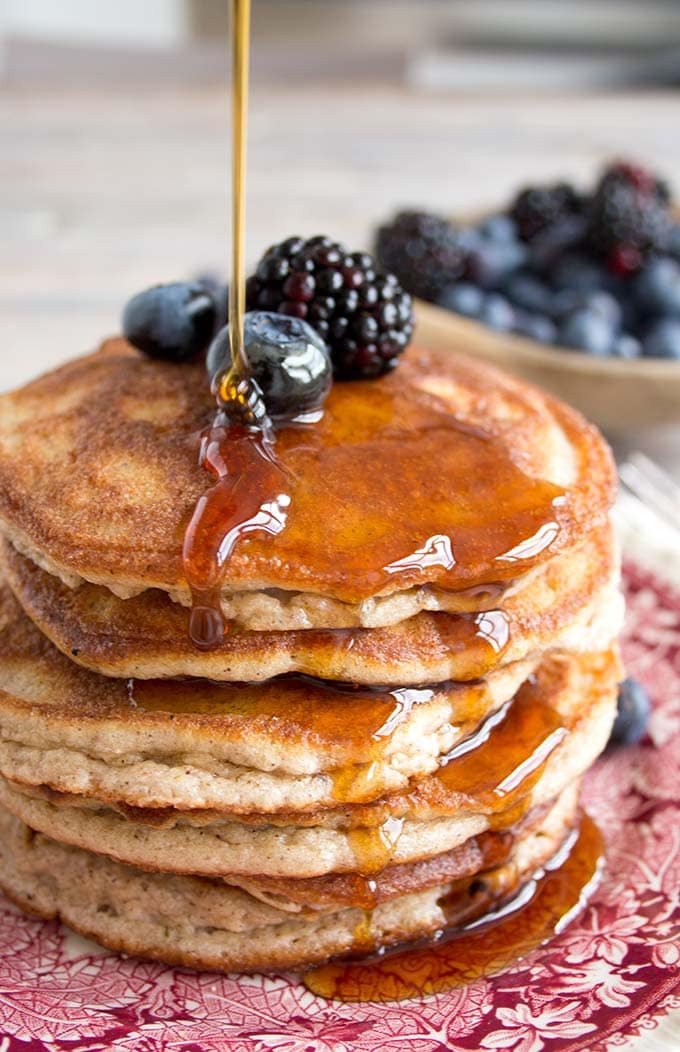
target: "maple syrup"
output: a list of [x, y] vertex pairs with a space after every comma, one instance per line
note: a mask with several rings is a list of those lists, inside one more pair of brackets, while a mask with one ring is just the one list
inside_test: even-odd
[[415, 707], [432, 703], [442, 696], [454, 696], [462, 719], [474, 725], [481, 717], [483, 692], [481, 686], [463, 687], [457, 684], [445, 683], [430, 687], [401, 688], [360, 686], [317, 679], [310, 676], [290, 674], [259, 682], [217, 682], [199, 679], [175, 680], [128, 680], [127, 696], [130, 706], [146, 711], [218, 719], [221, 727], [238, 726], [246, 719], [250, 728], [265, 727], [271, 740], [280, 735], [288, 744], [309, 742], [347, 762], [333, 771], [334, 799], [362, 799], [361, 786], [371, 782], [365, 770], [380, 761], [393, 735], [408, 718]]
[[353, 852], [357, 863], [357, 870], [360, 876], [367, 876], [377, 873], [390, 863], [402, 832], [404, 817], [389, 817], [379, 826], [358, 827], [348, 830], [347, 837], [350, 848]]
[[[430, 798], [447, 801], [448, 805], [481, 807], [493, 814], [503, 813], [503, 824], [509, 809], [518, 801], [525, 798], [539, 779], [550, 756], [570, 733], [565, 721], [554, 708], [541, 699], [533, 683], [529, 681], [521, 687], [515, 698], [499, 712], [488, 718], [472, 738], [460, 743], [442, 760], [442, 765], [433, 777], [436, 784]], [[422, 799], [429, 797], [427, 784]], [[412, 795], [419, 798], [418, 786]]]
[[[218, 645], [226, 630], [219, 599], [228, 561], [240, 556], [252, 567], [275, 558], [277, 566], [291, 568], [300, 586], [353, 603], [380, 593], [432, 581], [445, 588], [486, 587], [491, 593], [542, 556], [559, 535], [566, 496], [559, 487], [527, 476], [512, 460], [502, 443], [476, 428], [455, 419], [428, 391], [416, 389], [419, 377], [400, 365], [401, 378], [334, 384], [326, 414], [301, 439], [299, 426], [281, 427], [275, 434], [250, 371], [244, 340], [245, 276], [244, 262], [245, 176], [250, 0], [232, 0], [233, 26], [232, 98], [233, 122], [232, 267], [229, 302], [231, 367], [212, 381], [220, 410], [214, 424], [202, 434], [200, 461], [216, 482], [195, 506], [183, 542], [183, 567], [192, 595], [189, 635], [197, 647], [207, 649]], [[476, 623], [475, 632], [499, 652], [508, 641], [501, 612], [492, 611]]]
[[[262, 504], [283, 493], [288, 499], [285, 525], [273, 540], [254, 528], [237, 535], [229, 566], [230, 575], [251, 574], [257, 566], [266, 577], [268, 563], [275, 559], [278, 579], [292, 587], [355, 604], [380, 593], [432, 583], [447, 590], [486, 589], [486, 599], [501, 592], [505, 583], [536, 563], [560, 533], [565, 498], [558, 486], [530, 477], [515, 465], [502, 442], [465, 426], [414, 387], [414, 364], [405, 359], [398, 368], [404, 373], [402, 384], [391, 375], [377, 381], [335, 382], [325, 405], [323, 417], [311, 426], [285, 426], [276, 430], [275, 458], [281, 471], [273, 491], [261, 494]], [[503, 614], [489, 610], [477, 627], [493, 646], [504, 647]], [[229, 436], [227, 428], [222, 433], [221, 459], [227, 473], [230, 461]], [[251, 445], [256, 470], [263, 460], [273, 461], [273, 442], [258, 454]], [[191, 585], [195, 560], [185, 546], [184, 571]], [[211, 551], [220, 551], [222, 537], [217, 519]], [[256, 471], [247, 490], [253, 500]], [[224, 580], [225, 563], [214, 576]]]
[[[375, 596], [430, 583], [447, 590], [485, 589], [482, 605], [488, 605], [489, 595], [501, 594], [505, 584], [543, 558], [560, 536], [563, 523], [569, 519], [568, 498], [559, 486], [527, 475], [513, 460], [504, 442], [457, 419], [446, 405], [419, 387], [421, 372], [431, 366], [426, 355], [407, 354], [395, 371], [379, 379], [334, 383], [324, 406], [323, 417], [301, 437], [299, 429], [284, 426], [277, 431], [277, 456], [287, 472], [291, 503], [286, 530], [274, 541], [279, 583], [354, 604]], [[239, 546], [230, 569], [237, 576], [246, 566], [261, 566], [264, 575], [272, 551], [254, 534]]]
[[203, 435], [199, 462], [216, 480], [197, 503], [184, 536], [183, 557], [185, 571], [192, 593], [192, 606], [189, 625], [190, 636], [197, 648], [208, 649], [215, 647], [223, 637], [225, 626], [220, 607], [220, 594], [224, 567], [239, 539], [256, 530], [273, 537], [285, 528], [290, 499], [285, 490], [285, 477], [276, 460], [273, 442], [265, 432], [247, 426], [230, 424], [224, 414], [218, 414], [216, 421]]
[[[540, 684], [530, 679], [523, 684], [513, 699], [487, 718], [447, 754], [441, 757], [439, 769], [418, 780], [412, 788], [365, 804], [350, 804], [347, 810], [349, 828], [380, 827], [389, 819], [410, 814], [448, 815], [481, 808], [488, 815], [491, 828], [506, 828], [523, 816], [530, 804], [530, 793], [540, 778], [550, 757], [570, 733], [569, 722], [541, 697]], [[342, 802], [350, 802], [336, 789], [333, 795]], [[345, 784], [341, 776], [340, 785], [344, 790]]]
[[[439, 900], [445, 924], [428, 938], [410, 944], [379, 951], [372, 959], [327, 964], [306, 973], [303, 980], [308, 989], [316, 995], [348, 1002], [383, 1002], [414, 998], [447, 991], [497, 973], [510, 966], [563, 930], [584, 907], [599, 879], [603, 863], [603, 843], [598, 829], [587, 815], [583, 815], [579, 827], [550, 861], [531, 879], [473, 921], [465, 923], [466, 908], [458, 895]], [[371, 946], [370, 923], [364, 916], [353, 953], [368, 953]], [[488, 894], [483, 882], [472, 886], [473, 896]]]
[[[446, 684], [409, 688], [370, 687], [330, 682], [296, 674], [255, 683], [220, 683], [203, 680], [128, 680], [127, 694], [130, 705], [147, 711], [219, 718], [221, 727], [237, 729], [245, 718], [250, 728], [266, 727], [269, 738], [301, 747], [309, 744], [339, 758], [341, 764], [329, 771], [332, 799], [347, 806], [346, 819], [360, 872], [372, 873], [388, 863], [398, 841], [402, 818], [409, 812], [433, 812], [448, 814], [483, 806], [493, 827], [506, 828], [526, 810], [529, 793], [541, 776], [551, 755], [569, 734], [570, 722], [543, 699], [540, 677], [526, 680], [513, 699], [483, 719], [487, 702], [484, 684]], [[435, 703], [443, 696], [454, 709], [461, 737], [456, 746], [440, 758], [440, 767], [407, 790], [376, 799], [375, 776], [391, 738], [416, 706]]]
[[[317, 905], [349, 906], [364, 910], [363, 924], [367, 916], [379, 903], [394, 894], [395, 889], [404, 894], [442, 882], [442, 858], [421, 860], [415, 863], [391, 864], [372, 875], [363, 875], [357, 871], [295, 881], [297, 885], [314, 885], [314, 900]], [[480, 871], [499, 866], [507, 862], [514, 845], [517, 830], [524, 826], [522, 821], [513, 830], [485, 831], [446, 853], [445, 867], [449, 865], [459, 881], [471, 878]], [[532, 810], [531, 820], [537, 820], [542, 808]]]
[[[563, 489], [525, 474], [498, 439], [453, 417], [428, 390], [417, 386], [421, 376], [401, 363], [398, 378], [335, 384], [325, 414], [302, 441], [296, 427], [282, 427], [275, 435], [270, 422], [253, 411], [259, 389], [252, 379], [244, 341], [245, 276], [244, 263], [245, 190], [250, 0], [232, 0], [233, 30], [232, 95], [233, 121], [232, 267], [229, 301], [231, 367], [212, 382], [222, 413], [202, 437], [200, 462], [215, 479], [215, 485], [196, 505], [183, 543], [183, 568], [193, 596], [189, 635], [197, 647], [207, 649], [218, 645], [226, 630], [219, 597], [229, 559], [233, 570], [263, 568], [274, 557], [280, 580], [289, 575], [297, 587], [352, 603], [386, 592], [432, 583], [448, 589], [485, 588], [491, 592], [540, 559], [555, 542], [568, 515]], [[501, 615], [497, 612], [477, 626], [494, 647], [503, 647]]]
[[246, 166], [249, 64], [250, 17], [250, 0], [231, 0], [232, 26], [232, 255], [231, 278], [229, 289], [229, 331], [232, 365], [232, 380], [246, 379], [250, 372], [244, 339], [245, 293], [245, 250]]
[[[447, 754], [441, 757], [439, 770], [417, 781], [413, 789], [403, 794], [394, 794], [373, 804], [355, 806], [356, 815], [347, 832], [348, 842], [354, 853], [358, 873], [364, 876], [374, 874], [390, 863], [398, 843], [406, 813], [432, 812], [443, 815], [482, 810], [488, 815], [489, 829], [506, 829], [522, 818], [531, 805], [530, 793], [540, 778], [550, 757], [569, 734], [569, 728], [556, 710], [542, 699], [536, 680], [528, 679], [514, 698], [484, 720], [473, 733], [465, 737]], [[368, 793], [362, 783], [357, 791], [355, 768], [335, 773], [333, 795], [341, 803], [370, 798], [370, 775], [362, 774], [369, 787]]]

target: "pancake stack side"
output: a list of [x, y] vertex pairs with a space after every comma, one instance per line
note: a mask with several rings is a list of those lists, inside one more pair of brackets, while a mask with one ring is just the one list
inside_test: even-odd
[[62, 921], [114, 949], [199, 968], [238, 971], [300, 969], [346, 955], [365, 954], [471, 924], [513, 898], [560, 850], [579, 823], [579, 784], [610, 738], [621, 671], [616, 639], [621, 625], [620, 561], [609, 517], [616, 482], [613, 463], [603, 438], [574, 411], [527, 384], [464, 357], [411, 347], [396, 372], [378, 380], [334, 384], [320, 423], [281, 431], [276, 446], [289, 485], [290, 519], [278, 537], [251, 534], [239, 540], [223, 571], [218, 604], [228, 630], [217, 647], [200, 649], [188, 634], [191, 594], [181, 556], [188, 516], [211, 481], [197, 463], [198, 436], [215, 412], [202, 366], [148, 362], [121, 340], [113, 340], [0, 400], [0, 886], [21, 908]]

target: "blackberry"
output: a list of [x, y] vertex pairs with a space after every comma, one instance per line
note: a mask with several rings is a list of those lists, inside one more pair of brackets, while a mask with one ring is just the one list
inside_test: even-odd
[[605, 169], [598, 185], [598, 189], [605, 185], [624, 184], [647, 196], [653, 196], [661, 205], [668, 205], [670, 201], [670, 191], [668, 183], [644, 167], [627, 162], [619, 161]]
[[329, 238], [319, 236], [305, 240], [299, 237], [292, 237], [269, 248], [246, 284], [247, 309], [271, 311], [305, 320], [320, 334], [330, 351], [334, 374], [339, 380], [375, 377], [391, 370], [410, 341], [414, 323], [411, 296], [401, 288], [394, 274], [378, 272], [373, 257], [365, 252], [348, 253], [345, 247]]
[[587, 240], [592, 251], [604, 258], [610, 271], [619, 274], [629, 274], [638, 270], [649, 255], [664, 248], [668, 240], [671, 225], [668, 210], [668, 188], [644, 169], [625, 164], [618, 164], [606, 170], [597, 186], [590, 204]]
[[515, 222], [519, 237], [529, 242], [566, 218], [580, 213], [582, 209], [582, 198], [569, 183], [559, 183], [552, 186], [528, 187], [519, 192], [512, 204], [508, 214]]
[[392, 221], [380, 227], [376, 233], [375, 251], [376, 257], [381, 266], [395, 274], [403, 287], [411, 294], [428, 301], [436, 301], [445, 289], [463, 276], [467, 260], [467, 250], [456, 227], [444, 218], [430, 213], [414, 211], [402, 211], [396, 215]]

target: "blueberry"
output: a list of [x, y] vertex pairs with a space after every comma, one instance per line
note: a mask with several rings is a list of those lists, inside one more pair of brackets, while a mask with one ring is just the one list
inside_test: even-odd
[[557, 336], [557, 328], [554, 322], [545, 314], [525, 312], [517, 316], [515, 331], [520, 334], [543, 343], [552, 343], [556, 342]]
[[444, 289], [438, 301], [439, 305], [447, 309], [468, 317], [477, 318], [481, 312], [485, 296], [484, 292], [478, 286], [465, 282], [460, 282]]
[[613, 330], [617, 331], [621, 328], [624, 316], [624, 311], [621, 304], [614, 294], [603, 290], [593, 291], [587, 291], [575, 289], [564, 289], [555, 293], [552, 300], [553, 316], [558, 320], [565, 320], [569, 316], [578, 311], [589, 311], [599, 315], [606, 319]]
[[493, 241], [506, 243], [517, 240], [517, 226], [514, 220], [508, 214], [498, 214], [490, 216], [481, 223], [479, 225], [477, 229], [483, 238]]
[[620, 328], [624, 331], [635, 332], [639, 329], [641, 320], [641, 311], [634, 293], [631, 280], [626, 278], [618, 286], [613, 280], [605, 290], [611, 294], [619, 305], [621, 320]]
[[458, 242], [460, 246], [464, 250], [466, 254], [477, 249], [484, 239], [478, 227], [471, 226], [461, 228], [458, 232]]
[[552, 283], [556, 290], [567, 290], [581, 292], [588, 292], [595, 291], [602, 287], [605, 277], [604, 269], [588, 258], [580, 255], [572, 254], [565, 254], [558, 259], [552, 269], [551, 274]]
[[527, 257], [527, 249], [525, 244], [519, 241], [501, 242], [487, 240], [481, 242], [477, 248], [470, 253], [466, 266], [467, 276], [472, 282], [488, 289], [498, 288], [509, 273], [523, 265]]
[[571, 349], [580, 350], [599, 357], [605, 356], [610, 353], [614, 340], [614, 333], [610, 321], [600, 313], [588, 308], [581, 308], [566, 316], [558, 331], [558, 340], [561, 345]]
[[492, 329], [499, 331], [510, 331], [515, 326], [516, 315], [512, 306], [506, 298], [496, 293], [490, 293], [485, 298], [479, 316], [479, 320]]
[[514, 304], [529, 311], [544, 314], [552, 314], [553, 294], [551, 289], [537, 277], [529, 273], [519, 271], [510, 274], [503, 287], [503, 292]]
[[563, 318], [577, 310], [590, 310], [605, 317], [615, 329], [621, 326], [623, 315], [623, 308], [619, 299], [613, 291], [608, 291], [603, 288], [595, 289], [564, 288], [553, 293], [552, 304], [552, 315], [558, 319]]
[[587, 294], [582, 291], [571, 289], [562, 289], [553, 293], [552, 302], [552, 309], [551, 314], [558, 322], [566, 318], [567, 316], [584, 307]]
[[625, 332], [618, 335], [615, 340], [611, 350], [612, 356], [628, 359], [632, 359], [641, 356], [642, 352], [642, 346], [639, 340], [632, 334]]
[[645, 356], [670, 359], [680, 359], [680, 319], [660, 319], [647, 332], [643, 340], [643, 352]]
[[[332, 380], [332, 367], [328, 348], [318, 333], [306, 322], [298, 318], [271, 312], [255, 311], [246, 314], [244, 328], [245, 347], [253, 378], [261, 389], [269, 416], [274, 420], [291, 419], [303, 413], [319, 408], [327, 394]], [[229, 329], [225, 326], [213, 340], [207, 355], [207, 369], [212, 380], [231, 365]]]
[[668, 238], [666, 248], [669, 254], [676, 259], [680, 259], [680, 224], [673, 224], [668, 231]]
[[680, 316], [680, 263], [667, 257], [652, 260], [640, 273], [635, 281], [634, 288], [636, 299], [641, 309], [649, 315]]
[[630, 676], [619, 685], [617, 704], [617, 714], [612, 729], [609, 741], [609, 746], [622, 745], [633, 745], [641, 739], [645, 731], [650, 711], [650, 699], [645, 687], [638, 681]]
[[180, 362], [193, 358], [207, 347], [214, 332], [217, 318], [215, 301], [209, 290], [201, 284], [195, 282], [160, 285], [136, 294], [127, 304], [124, 310], [122, 322], [123, 333], [130, 343], [150, 357], [176, 362]]
[[190, 277], [192, 282], [201, 285], [211, 293], [218, 291], [222, 286], [222, 280], [217, 272], [209, 269], [202, 271], [198, 271]]
[[591, 310], [605, 318], [610, 324], [613, 329], [619, 329], [622, 321], [622, 309], [618, 301], [612, 294], [602, 291], [587, 294], [583, 304], [584, 308]]

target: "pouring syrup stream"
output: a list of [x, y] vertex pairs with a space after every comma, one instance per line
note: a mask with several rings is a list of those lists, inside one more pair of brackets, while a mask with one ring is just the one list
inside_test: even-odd
[[198, 501], [186, 530], [183, 547], [183, 565], [193, 600], [188, 633], [198, 649], [210, 649], [218, 645], [227, 629], [219, 603], [224, 567], [238, 540], [254, 531], [274, 536], [285, 527], [289, 500], [284, 487], [285, 478], [274, 455], [274, 432], [265, 410], [261, 392], [251, 373], [244, 341], [245, 287], [245, 191], [250, 19], [250, 0], [232, 0], [232, 262], [229, 295], [229, 334], [231, 365], [215, 376], [212, 387], [219, 408], [213, 422], [201, 435], [199, 462], [216, 481]]
[[250, 371], [244, 343], [245, 285], [245, 194], [247, 131], [247, 111], [249, 72], [250, 0], [231, 0], [232, 28], [232, 259], [229, 295], [229, 330], [232, 364], [231, 369], [223, 379], [220, 390], [223, 402], [229, 402], [229, 388], [236, 380], [247, 378]]

